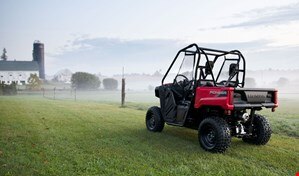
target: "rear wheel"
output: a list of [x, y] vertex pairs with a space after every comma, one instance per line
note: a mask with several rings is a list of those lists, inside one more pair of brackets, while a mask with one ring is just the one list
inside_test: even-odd
[[216, 153], [221, 153], [225, 152], [228, 147], [230, 146], [231, 140], [230, 128], [229, 127], [225, 120], [218, 117], [209, 117], [205, 119], [200, 123], [198, 136], [199, 142], [202, 148], [208, 151]]
[[146, 126], [149, 131], [157, 132], [161, 132], [163, 130], [164, 126], [164, 120], [163, 120], [160, 108], [156, 106], [149, 108], [146, 115]]
[[254, 116], [252, 130], [252, 135], [248, 136], [245, 136], [241, 139], [245, 142], [258, 145], [265, 145], [270, 139], [272, 131], [269, 123], [266, 117], [256, 114]]

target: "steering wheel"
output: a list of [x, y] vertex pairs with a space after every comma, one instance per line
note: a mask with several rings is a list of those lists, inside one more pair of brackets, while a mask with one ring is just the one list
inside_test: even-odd
[[[188, 85], [190, 81], [189, 80], [186, 76], [181, 74], [177, 74], [174, 80], [174, 84], [176, 84], [182, 88], [186, 87], [187, 83]], [[178, 77], [182, 77], [185, 79], [183, 81], [179, 81], [178, 83], [177, 79]]]
[[[193, 83], [192, 85], [193, 81], [193, 80], [190, 81], [185, 75], [180, 74], [176, 75], [176, 76], [174, 80], [173, 85], [176, 85], [180, 88], [178, 89], [174, 88], [172, 89], [174, 93], [175, 93], [181, 98], [185, 99], [187, 95], [188, 96], [191, 93], [192, 89], [191, 90]], [[185, 80], [178, 81], [177, 77], [183, 77], [184, 79]]]
[[[174, 83], [174, 85], [178, 85], [181, 89], [187, 92], [189, 92], [191, 89], [193, 85], [192, 83], [195, 81], [193, 80], [190, 81], [185, 75], [179, 74], [175, 77], [173, 85]], [[183, 77], [184, 79], [185, 80], [179, 81], [177, 79], [178, 77]]]
[[221, 85], [226, 85], [227, 81], [226, 80], [223, 80], [217, 84]]

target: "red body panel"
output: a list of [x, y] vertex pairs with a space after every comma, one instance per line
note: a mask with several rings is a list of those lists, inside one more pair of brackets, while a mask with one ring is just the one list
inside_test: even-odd
[[225, 110], [232, 110], [234, 109], [233, 102], [233, 94], [234, 88], [228, 87], [197, 87], [196, 90], [195, 99], [194, 108], [199, 108], [203, 106], [216, 106], [220, 107]]

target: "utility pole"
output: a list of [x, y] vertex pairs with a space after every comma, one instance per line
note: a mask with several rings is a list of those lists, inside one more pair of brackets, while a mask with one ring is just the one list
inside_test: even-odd
[[55, 101], [56, 95], [55, 96], [56, 93], [56, 87], [54, 87], [53, 91], [54, 90], [53, 98]]
[[74, 98], [76, 102], [77, 98], [76, 91], [77, 93], [76, 89], [77, 88], [74, 89], [75, 93]]
[[124, 107], [125, 105], [125, 83], [124, 70], [124, 66], [122, 69], [122, 79], [121, 94], [121, 107]]

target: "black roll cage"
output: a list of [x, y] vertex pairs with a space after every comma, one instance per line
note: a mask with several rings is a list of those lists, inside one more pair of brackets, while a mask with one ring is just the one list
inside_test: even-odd
[[[197, 59], [195, 73], [194, 79], [197, 80], [198, 71], [202, 72], [201, 73], [199, 77], [203, 76], [203, 79], [199, 78], [199, 81], [212, 81], [214, 84], [214, 86], [218, 86], [216, 82], [218, 79], [222, 71], [224, 65], [227, 60], [232, 60], [237, 61], [238, 68], [236, 71], [237, 82], [236, 87], [238, 86], [240, 87], [244, 87], [245, 73], [246, 63], [244, 57], [240, 51], [236, 50], [227, 51], [212, 49], [200, 47], [199, 48], [197, 44], [194, 43], [190, 45], [180, 50], [179, 50], [167, 71], [162, 80], [162, 85], [164, 85], [164, 81], [172, 67], [181, 53], [185, 53], [185, 55], [194, 55], [195, 59], [197, 53]], [[206, 80], [207, 74], [204, 77], [203, 70], [203, 69], [207, 69], [207, 66], [211, 71], [212, 69], [208, 55], [209, 56], [215, 56], [213, 63], [215, 63], [219, 57], [227, 55], [230, 54], [238, 56], [238, 58], [233, 59], [224, 57], [224, 60], [218, 74], [216, 80], [212, 71], [211, 74], [212, 80]], [[206, 66], [201, 66], [199, 65], [202, 54], [206, 61]], [[242, 81], [239, 80], [239, 73], [243, 71]], [[241, 59], [242, 59], [243, 63], [241, 69], [239, 64]], [[197, 50], [189, 50], [193, 47]]]

